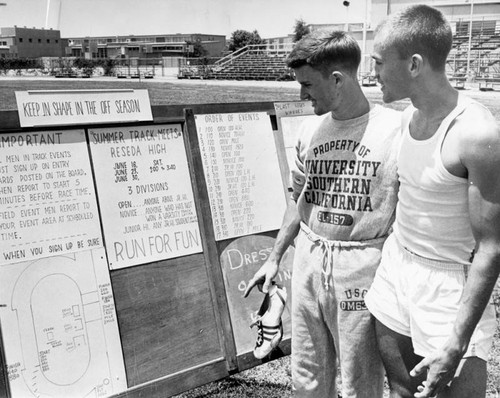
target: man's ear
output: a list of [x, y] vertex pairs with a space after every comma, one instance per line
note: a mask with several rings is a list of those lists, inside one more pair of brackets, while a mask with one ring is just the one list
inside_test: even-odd
[[341, 72], [337, 71], [333, 71], [331, 74], [331, 78], [339, 88], [340, 87], [344, 84], [345, 78], [345, 77]]
[[410, 74], [414, 77], [418, 76], [422, 71], [423, 70], [424, 62], [423, 57], [419, 54], [415, 54], [411, 56], [410, 61], [409, 67], [410, 69]]

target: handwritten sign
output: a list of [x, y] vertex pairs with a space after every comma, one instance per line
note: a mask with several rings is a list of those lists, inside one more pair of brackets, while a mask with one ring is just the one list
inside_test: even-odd
[[279, 164], [271, 124], [267, 113], [237, 113], [235, 114], [211, 114], [195, 116], [205, 176], [208, 189], [216, 239], [221, 240], [239, 236], [279, 229], [286, 206], [286, 202], [282, 186]]
[[296, 116], [309, 115], [314, 114], [314, 110], [310, 101], [295, 101], [293, 102], [275, 102], [274, 104], [276, 116], [279, 118], [286, 117]]
[[[299, 101], [295, 102], [278, 102], [274, 104], [277, 118], [278, 129], [282, 134], [288, 169], [286, 173], [289, 177], [289, 172], [293, 167], [296, 157], [296, 150], [295, 148], [302, 123], [308, 119], [316, 117], [310, 101]], [[291, 181], [287, 181], [290, 188], [291, 186]]]
[[0, 138], [0, 264], [12, 263], [89, 249], [102, 246], [102, 240], [87, 145], [84, 130], [2, 134]]
[[67, 125], [114, 122], [149, 121], [153, 119], [147, 90], [73, 90], [69, 91], [59, 90], [49, 91], [25, 91], [15, 92], [20, 123], [22, 127], [58, 125]]
[[180, 124], [121, 128], [89, 129], [89, 137], [92, 157], [96, 171], [96, 183], [99, 196], [103, 198], [100, 202], [103, 225], [110, 269], [114, 269], [202, 252], [201, 240], [190, 179], [186, 154]]

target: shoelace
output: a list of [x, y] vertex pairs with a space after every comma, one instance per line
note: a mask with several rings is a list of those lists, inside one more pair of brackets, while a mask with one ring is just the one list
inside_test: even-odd
[[266, 326], [262, 324], [261, 317], [258, 317], [256, 321], [251, 324], [250, 327], [257, 326], [258, 328], [257, 336], [256, 347], [261, 347], [265, 340], [270, 342], [280, 331], [282, 327], [281, 323], [275, 326]]
[[258, 328], [257, 335], [256, 347], [260, 347], [263, 343], [264, 338], [263, 335], [263, 331], [262, 322], [260, 318], [260, 316], [255, 322], [250, 325], [251, 328], [255, 326]]

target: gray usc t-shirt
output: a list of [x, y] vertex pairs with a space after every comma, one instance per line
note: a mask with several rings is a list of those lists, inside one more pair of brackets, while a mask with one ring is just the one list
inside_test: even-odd
[[398, 182], [396, 161], [400, 138], [401, 120], [401, 113], [375, 104], [368, 113], [358, 118], [347, 120], [335, 120], [330, 113], [308, 120], [302, 125], [296, 148], [297, 154], [294, 167], [292, 167], [292, 199], [296, 201], [301, 219], [312, 231], [326, 239], [333, 240], [356, 241], [373, 239], [386, 236], [394, 220], [398, 189]]

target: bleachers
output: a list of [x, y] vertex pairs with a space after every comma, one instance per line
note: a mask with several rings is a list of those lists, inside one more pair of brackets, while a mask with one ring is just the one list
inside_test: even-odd
[[267, 80], [271, 81], [294, 80], [294, 75], [292, 70], [286, 66], [285, 58], [291, 50], [292, 46], [284, 45], [264, 45], [249, 45], [229, 54], [223, 58], [219, 59], [214, 62], [209, 62], [201, 63], [191, 60], [183, 64], [179, 64], [179, 69], [178, 78], [191, 78], [210, 79], [233, 80]]
[[215, 65], [209, 72], [207, 77], [212, 79], [233, 80], [265, 80], [269, 81], [294, 80], [293, 73], [286, 65], [285, 61], [286, 55], [270, 54], [263, 51], [258, 52], [254, 51], [248, 51], [243, 54], [234, 58], [229, 62], [221, 66]]
[[[448, 73], [451, 79], [463, 77], [467, 70], [472, 71], [475, 79], [488, 79], [493, 75], [497, 75], [500, 71], [500, 30], [496, 26], [495, 21], [474, 21], [472, 35], [469, 39], [468, 29], [468, 25], [462, 26], [457, 22], [457, 31], [454, 36], [452, 49], [448, 58]], [[469, 49], [469, 41], [470, 39], [470, 52]]]
[[[286, 66], [285, 60], [293, 45], [284, 44], [274, 47], [265, 44], [261, 45], [250, 45], [236, 51], [210, 65], [196, 66], [179, 66], [178, 78], [189, 78], [235, 80], [270, 80], [274, 81], [295, 79], [293, 71]], [[500, 24], [498, 28], [492, 21], [473, 21], [473, 33], [470, 43], [470, 52], [469, 48], [469, 37], [467, 25], [461, 26], [457, 25], [457, 30], [454, 35], [452, 48], [447, 61], [447, 74], [457, 89], [465, 89], [465, 82], [472, 78], [479, 80], [483, 79], [498, 78], [500, 74]], [[363, 85], [372, 85], [376, 82], [363, 79]], [[469, 75], [465, 72], [473, 72]]]
[[143, 78], [146, 79], [150, 79], [154, 77], [154, 70], [146, 67], [133, 67], [127, 66], [119, 65], [114, 67], [114, 73], [117, 78], [126, 79], [124, 78], [139, 79]]

